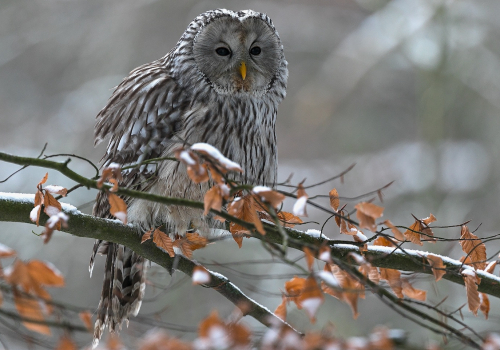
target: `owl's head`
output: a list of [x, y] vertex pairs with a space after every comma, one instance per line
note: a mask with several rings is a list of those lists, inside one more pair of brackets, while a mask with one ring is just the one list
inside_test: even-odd
[[226, 10], [214, 10], [201, 15], [197, 19], [203, 18], [192, 41], [192, 48], [193, 58], [197, 69], [219, 94], [232, 94], [237, 93], [261, 95], [272, 89], [276, 79], [286, 86], [287, 72], [286, 64], [280, 39], [271, 21], [266, 15], [249, 10], [237, 12]]

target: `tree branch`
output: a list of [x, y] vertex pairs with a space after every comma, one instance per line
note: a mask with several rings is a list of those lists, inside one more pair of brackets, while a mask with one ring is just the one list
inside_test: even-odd
[[[145, 258], [154, 262], [170, 271], [175, 268], [192, 277], [193, 270], [197, 264], [181, 255], [171, 258], [168, 254], [161, 250], [150, 240], [141, 244], [141, 237], [138, 233], [138, 230], [130, 225], [124, 225], [117, 220], [102, 219], [81, 213], [75, 207], [62, 203], [62, 209], [69, 217], [69, 226], [61, 230], [79, 237], [94, 238], [108, 241], [126, 246]], [[206, 286], [215, 290], [224, 296], [241, 309], [244, 314], [251, 316], [266, 326], [270, 326], [279, 322], [296, 332], [289, 324], [276, 317], [271, 311], [249, 298], [236, 286], [224, 276], [209, 271], [212, 280]], [[0, 193], [0, 221], [4, 221], [24, 223], [32, 223], [28, 216], [34, 204], [34, 195], [17, 195], [16, 200], [8, 199], [10, 194]], [[48, 218], [44, 213], [40, 221]]]

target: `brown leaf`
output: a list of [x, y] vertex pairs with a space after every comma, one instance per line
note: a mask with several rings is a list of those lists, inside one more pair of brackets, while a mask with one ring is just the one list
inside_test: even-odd
[[220, 327], [225, 329], [226, 327], [225, 323], [219, 318], [218, 313], [215, 309], [214, 311], [212, 311], [210, 315], [202, 321], [199, 325], [198, 333], [199, 337], [204, 338], [205, 338], [209, 337], [210, 333], [210, 329], [214, 327]]
[[142, 237], [141, 238], [141, 244], [150, 239], [151, 239], [151, 235], [153, 231], [153, 228], [151, 228], [151, 229], [144, 233]]
[[203, 215], [205, 215], [205, 216], [209, 213], [210, 209], [214, 209], [215, 210], [220, 211], [222, 207], [223, 197], [222, 192], [220, 187], [217, 183], [216, 185], [209, 189], [206, 193], [204, 197], [204, 211]]
[[77, 350], [77, 347], [73, 341], [67, 335], [63, 335], [60, 339], [60, 340], [56, 348], [56, 350]]
[[[55, 215], [62, 210], [62, 206], [61, 205], [50, 193], [46, 192], [45, 191], [44, 200], [44, 211], [49, 217]], [[60, 227], [56, 229], [60, 231]]]
[[395, 226], [394, 226], [390, 220], [387, 220], [383, 222], [387, 227], [391, 229], [391, 231], [394, 235], [395, 238], [399, 241], [405, 241], [405, 237], [401, 231]]
[[[50, 216], [45, 225], [44, 230], [41, 235], [42, 238], [44, 238], [44, 244], [47, 244], [50, 240], [52, 236], [54, 230], [60, 230], [62, 225], [62, 227], [68, 227], [67, 223], [69, 219], [69, 218], [66, 214], [62, 212], [59, 212], [54, 215]], [[55, 207], [51, 207], [49, 208], [53, 208]]]
[[315, 316], [320, 306], [323, 302], [324, 298], [323, 294], [316, 280], [313, 276], [309, 276], [305, 281], [303, 288], [297, 299], [296, 303], [302, 307], [305, 310], [309, 317], [312, 323], [315, 323]]
[[480, 310], [484, 315], [486, 320], [488, 320], [488, 317], [490, 309], [490, 302], [487, 294], [485, 293], [479, 293], [481, 303], [480, 306]]
[[405, 235], [406, 239], [415, 244], [422, 246], [423, 244], [421, 241], [420, 237], [420, 233], [418, 233], [422, 231], [422, 225], [420, 221], [416, 220], [409, 228], [409, 229], [404, 232], [404, 237]]
[[387, 238], [383, 236], [379, 236], [378, 238], [373, 241], [373, 245], [378, 246], [396, 247], [396, 246], [392, 241]]
[[402, 290], [403, 294], [410, 298], [417, 300], [424, 301], [426, 300], [426, 291], [424, 290], [420, 290], [413, 287], [410, 282], [406, 279], [401, 279], [403, 289]]
[[65, 284], [64, 278], [60, 272], [50, 263], [38, 260], [29, 261], [26, 265], [27, 270], [32, 280], [41, 285], [49, 286], [54, 287], [63, 287]]
[[369, 349], [374, 350], [393, 350], [394, 346], [393, 342], [389, 336], [389, 330], [385, 327], [377, 326], [374, 330], [369, 338], [370, 340], [370, 344]]
[[223, 176], [222, 175], [224, 174], [223, 170], [222, 170], [215, 166], [211, 164], [207, 164], [208, 169], [213, 180], [216, 184], [225, 184], [225, 180]]
[[307, 193], [306, 193], [302, 183], [301, 182], [298, 186], [297, 196], [297, 200], [294, 205], [292, 211], [294, 215], [299, 216], [303, 216], [308, 217], [306, 207], [308, 197]]
[[359, 203], [355, 205], [356, 210], [356, 215], [359, 221], [359, 228], [366, 228], [374, 232], [376, 231], [377, 227], [375, 220], [383, 215], [384, 208], [376, 205], [372, 203], [364, 202]]
[[480, 303], [481, 305], [478, 289], [476, 282], [476, 274], [473, 270], [466, 269], [462, 271], [462, 274], [466, 288], [469, 310], [472, 311], [475, 316], [477, 316], [477, 311], [480, 307]]
[[285, 195], [275, 191], [270, 188], [262, 186], [255, 186], [252, 190], [252, 192], [256, 194], [262, 202], [269, 203], [271, 207], [276, 208], [281, 205], [285, 198]]
[[[23, 296], [17, 289], [13, 289], [14, 298], [14, 302], [17, 310], [19, 314], [22, 318], [26, 320], [22, 322], [25, 327], [30, 330], [36, 332], [47, 335], [51, 335], [50, 329], [44, 322], [44, 316], [39, 302], [34, 298]], [[37, 323], [29, 322], [28, 320], [33, 321], [37, 321]]]
[[446, 267], [443, 263], [442, 258], [433, 254], [427, 254], [426, 258], [427, 258], [429, 265], [431, 265], [432, 271], [434, 275], [436, 282], [440, 280], [446, 273], [445, 269]]
[[471, 261], [473, 267], [480, 270], [484, 270], [486, 266], [486, 258], [487, 260], [486, 252], [486, 248], [483, 242], [475, 235], [470, 232], [467, 226], [463, 225], [461, 230], [460, 245], [462, 246], [462, 250], [467, 254]]
[[430, 216], [426, 218], [422, 219], [422, 222], [426, 225], [428, 225], [433, 222], [437, 221], [436, 217], [431, 213], [430, 212]]
[[0, 259], [5, 258], [7, 258], [15, 256], [17, 254], [16, 251], [5, 245], [0, 243]]
[[[255, 201], [252, 195], [248, 195], [241, 198], [234, 200], [228, 207], [228, 213], [244, 221], [254, 224], [258, 232], [263, 235], [266, 233], [263, 227], [262, 223], [258, 214], [257, 214]], [[238, 224], [232, 222], [230, 226], [230, 231], [233, 235], [237, 234], [248, 233], [251, 232], [246, 228]]]
[[208, 239], [202, 236], [197, 233], [193, 233], [190, 232], [186, 233], [186, 239], [192, 251], [206, 247], [209, 243]]
[[364, 287], [348, 273], [335, 266], [332, 272], [334, 276], [337, 280], [343, 290], [340, 294], [339, 299], [348, 304], [351, 308], [353, 314], [353, 318], [356, 320], [359, 314], [357, 309], [357, 305], [359, 297], [364, 293]]
[[153, 241], [157, 247], [161, 248], [162, 249], [168, 253], [170, 257], [174, 257], [175, 253], [173, 249], [173, 242], [171, 238], [166, 234], [157, 228], [157, 229], [154, 230], [153, 235]]
[[287, 295], [288, 300], [289, 300], [296, 303], [298, 308], [301, 309], [301, 306], [299, 302], [298, 303], [298, 298], [302, 292], [304, 288], [306, 280], [304, 278], [300, 278], [295, 276], [295, 277], [285, 283], [285, 288]]
[[45, 175], [40, 181], [37, 185], [37, 187], [39, 187], [44, 184], [45, 184], [48, 178], [48, 171]]
[[109, 190], [112, 192], [117, 192], [119, 188], [118, 180], [117, 180], [113, 178], [108, 181], [113, 185], [111, 189]]
[[56, 194], [60, 195], [64, 197], [67, 195], [67, 189], [61, 186], [49, 185], [45, 187], [44, 186], [44, 190], [52, 194]]
[[298, 217], [292, 214], [292, 213], [282, 211], [277, 214], [277, 215], [280, 221], [283, 223], [284, 227], [294, 228], [295, 224], [300, 224], [304, 222]]
[[34, 204], [34, 208], [30, 215], [31, 220], [37, 224], [37, 228], [39, 225], [39, 221], [41, 210], [42, 205], [44, 201], [44, 199], [43, 192], [39, 189], [38, 188], [35, 197]]
[[241, 349], [249, 348], [248, 345], [250, 344], [251, 338], [252, 333], [248, 327], [241, 323], [231, 323], [228, 325], [229, 335], [235, 348], [243, 348]]
[[118, 334], [114, 333], [110, 333], [110, 334], [108, 337], [106, 347], [107, 349], [105, 350], [121, 350], [124, 348], [122, 343], [119, 338]]
[[312, 252], [308, 247], [304, 247], [303, 250], [308, 267], [309, 271], [312, 271], [312, 267], [315, 259], [314, 260], [314, 256]]
[[330, 202], [330, 206], [336, 211], [337, 211], [340, 204], [338, 191], [334, 188], [329, 193]]
[[107, 181], [111, 179], [113, 179], [116, 181], [109, 181], [113, 183], [113, 187], [112, 191], [114, 192], [115, 187], [118, 188], [118, 182], [123, 180], [122, 179], [121, 166], [116, 163], [112, 163], [102, 170], [101, 176], [97, 181], [97, 188], [102, 188], [103, 184]]
[[287, 304], [286, 297], [284, 297], [283, 296], [282, 301], [275, 310], [274, 313], [276, 316], [284, 321], [286, 321], [287, 312], [286, 305]]
[[127, 206], [124, 200], [118, 196], [112, 193], [108, 193], [108, 201], [110, 205], [110, 213], [125, 224], [127, 224]]
[[92, 324], [92, 317], [90, 312], [88, 311], [84, 311], [79, 313], [79, 316], [82, 321], [87, 329], [88, 329], [91, 333], [93, 329]]
[[320, 247], [318, 254], [318, 259], [329, 263], [332, 263], [331, 256], [331, 250], [329, 246], [328, 245], [324, 245]]
[[387, 281], [389, 285], [398, 298], [402, 299], [404, 297], [402, 291], [402, 286], [401, 277], [400, 279], [401, 274], [400, 271], [393, 269], [384, 268], [380, 268], [380, 278]]

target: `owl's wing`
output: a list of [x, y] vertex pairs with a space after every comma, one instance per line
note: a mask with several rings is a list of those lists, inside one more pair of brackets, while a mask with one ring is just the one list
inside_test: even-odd
[[[109, 137], [109, 143], [105, 154], [101, 160], [104, 168], [111, 163], [119, 163], [122, 167], [139, 163], [145, 160], [161, 157], [170, 142], [177, 142], [172, 140], [172, 136], [181, 128], [183, 115], [190, 102], [190, 96], [180, 88], [175, 80], [165, 68], [164, 59], [137, 67], [115, 89], [107, 104], [99, 113], [96, 118], [95, 135], [95, 146]], [[132, 168], [123, 172], [123, 180], [119, 186], [141, 191], [147, 190], [155, 180], [156, 163]], [[99, 191], [93, 210], [94, 216], [110, 218], [108, 201], [106, 193]], [[91, 269], [96, 253], [106, 254], [107, 242], [97, 240], [91, 258]], [[127, 203], [130, 199], [124, 198]]]

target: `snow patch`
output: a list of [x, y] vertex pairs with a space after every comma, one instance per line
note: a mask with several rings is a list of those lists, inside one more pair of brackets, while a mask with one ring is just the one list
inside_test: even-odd
[[191, 150], [203, 152], [207, 154], [219, 162], [225, 167], [229, 169], [238, 170], [242, 171], [241, 166], [237, 163], [230, 160], [224, 156], [222, 154], [219, 150], [212, 146], [206, 143], [196, 143], [191, 146]]

